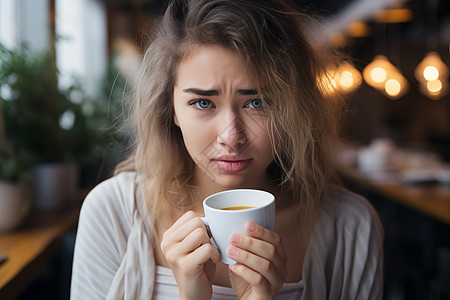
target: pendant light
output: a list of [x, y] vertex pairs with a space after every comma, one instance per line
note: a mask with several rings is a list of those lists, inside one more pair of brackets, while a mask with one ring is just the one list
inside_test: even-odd
[[350, 61], [345, 61], [337, 67], [329, 67], [324, 74], [323, 73], [318, 83], [322, 93], [329, 96], [335, 94], [335, 93], [348, 94], [356, 90], [360, 86], [362, 79], [360, 72], [356, 68]]
[[425, 58], [419, 63], [415, 70], [415, 75], [416, 79], [420, 82], [424, 82], [448, 78], [449, 69], [441, 59], [440, 55], [437, 52], [433, 51], [426, 54]]
[[384, 88], [383, 93], [388, 97], [393, 100], [395, 100], [405, 95], [409, 89], [409, 85], [408, 82], [404, 76], [396, 69], [390, 71], [387, 76], [386, 80], [384, 84]]
[[[363, 70], [363, 77], [365, 82], [370, 86], [378, 90], [390, 99], [395, 100], [405, 95], [409, 89], [409, 85], [408, 82], [399, 69], [394, 66], [389, 60], [386, 55], [378, 54], [374, 58]], [[386, 37], [386, 33], [387, 29], [386, 24], [394, 24], [390, 26], [395, 26], [395, 23], [407, 22], [412, 19], [412, 12], [407, 9], [386, 9], [388, 10], [378, 11], [375, 16], [375, 20], [379, 30], [383, 29], [381, 40], [380, 38], [380, 33], [375, 39], [375, 45], [378, 46], [375, 53], [380, 53], [387, 52]], [[379, 50], [380, 39], [384, 47]], [[398, 40], [394, 40], [392, 44], [398, 44]]]
[[[435, 51], [431, 49], [425, 56], [421, 62], [417, 66], [414, 74], [419, 84], [419, 91], [427, 97], [433, 100], [437, 100], [448, 93], [448, 82], [449, 70], [445, 63], [442, 60], [439, 54]], [[427, 0], [428, 18], [428, 27], [430, 32], [428, 45], [431, 45], [432, 49], [436, 49], [438, 44], [436, 32], [437, 30], [437, 0]]]
[[432, 81], [428, 81], [424, 83], [419, 83], [419, 89], [422, 94], [426, 95], [429, 99], [433, 100], [437, 100], [441, 98], [447, 94], [449, 89], [448, 85], [449, 84], [444, 81], [439, 80], [441, 79], [437, 79]]
[[360, 73], [351, 62], [345, 60], [338, 68], [335, 77], [340, 91], [347, 94], [352, 92], [356, 90], [360, 85], [362, 81], [362, 77]]
[[383, 90], [386, 81], [389, 73], [393, 71], [395, 68], [390, 62], [386, 56], [380, 54], [375, 56], [371, 63], [366, 66], [363, 71], [363, 77], [366, 83], [374, 88], [379, 90]]
[[448, 84], [449, 69], [441, 59], [438, 53], [432, 51], [427, 53], [425, 57], [418, 65], [415, 70], [415, 76], [419, 83], [419, 89], [422, 94], [429, 98], [433, 100], [437, 100], [447, 94], [449, 82]]

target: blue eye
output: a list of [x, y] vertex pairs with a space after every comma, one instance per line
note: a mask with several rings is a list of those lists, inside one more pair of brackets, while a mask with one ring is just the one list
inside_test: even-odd
[[201, 110], [210, 108], [214, 108], [215, 107], [211, 101], [204, 99], [199, 99], [191, 102], [190, 104], [195, 106], [196, 108]]
[[245, 107], [256, 109], [258, 109], [262, 108], [263, 104], [261, 100], [262, 99], [252, 99]]

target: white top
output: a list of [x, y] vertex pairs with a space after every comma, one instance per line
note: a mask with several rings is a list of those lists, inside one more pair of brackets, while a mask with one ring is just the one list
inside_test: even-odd
[[[136, 175], [132, 172], [124, 172], [101, 183], [91, 191], [85, 200], [81, 210], [75, 247], [71, 292], [71, 299], [178, 299], [178, 293], [170, 270], [155, 265], [152, 242], [152, 230], [142, 197], [136, 197]], [[276, 299], [365, 299], [382, 299], [382, 272], [383, 254], [382, 250], [383, 230], [377, 215], [367, 200], [340, 187], [331, 187], [326, 197], [322, 198], [322, 206], [315, 233], [310, 242], [304, 260], [302, 275], [303, 280], [298, 283], [285, 284]], [[213, 299], [230, 299], [231, 289], [213, 286]]]
[[[171, 270], [161, 266], [156, 266], [156, 272], [153, 295], [154, 299], [162, 300], [179, 299], [179, 292], [175, 278]], [[295, 283], [285, 283], [276, 298], [280, 300], [300, 299], [303, 282], [302, 281]], [[214, 285], [212, 285], [213, 294], [211, 299], [232, 300], [238, 299], [232, 288], [225, 287]]]

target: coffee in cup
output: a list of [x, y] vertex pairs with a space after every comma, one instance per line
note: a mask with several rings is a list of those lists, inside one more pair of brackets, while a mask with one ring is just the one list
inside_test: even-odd
[[223, 210], [243, 210], [257, 207], [255, 206], [230, 206], [232, 207], [228, 207], [220, 208]]
[[209, 229], [215, 244], [221, 255], [221, 261], [227, 264], [233, 264], [237, 262], [227, 257], [226, 252], [227, 247], [230, 245], [229, 240], [230, 236], [234, 233], [248, 235], [245, 231], [245, 223], [251, 221], [273, 231], [275, 220], [275, 197], [270, 193], [265, 191], [253, 189], [235, 189], [217, 193], [209, 196], [203, 202], [205, 217], [201, 219]]

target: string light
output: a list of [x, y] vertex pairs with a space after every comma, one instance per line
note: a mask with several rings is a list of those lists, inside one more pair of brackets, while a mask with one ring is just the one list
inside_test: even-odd
[[395, 9], [391, 9], [379, 10], [375, 12], [374, 19], [376, 22], [385, 23], [400, 23], [409, 22], [414, 18], [414, 14], [411, 9], [405, 8], [397, 8]]
[[447, 94], [449, 89], [448, 84], [438, 79], [432, 81], [428, 81], [424, 83], [419, 82], [419, 88], [420, 92], [432, 100], [437, 100], [441, 98]]
[[427, 54], [424, 58], [418, 65], [415, 70], [415, 76], [419, 83], [419, 89], [424, 95], [433, 100], [436, 100], [447, 94], [448, 90], [448, 79], [449, 69], [441, 59], [438, 53], [432, 51]]
[[324, 96], [330, 96], [336, 93], [337, 91], [337, 83], [335, 79], [335, 71], [333, 70], [326, 70], [325, 73], [320, 76], [317, 81], [319, 89]]
[[406, 79], [396, 67], [392, 65], [386, 56], [382, 55], [377, 55], [371, 63], [369, 63], [363, 71], [363, 75], [365, 82], [374, 88], [382, 92], [386, 96], [394, 100], [399, 98], [406, 94], [409, 89], [409, 85]]
[[424, 58], [418, 65], [415, 70], [415, 77], [419, 82], [423, 82], [435, 80], [439, 78], [444, 78], [448, 76], [449, 69], [441, 59], [438, 53], [432, 51], [427, 54]]
[[347, 27], [347, 31], [350, 37], [357, 38], [359, 38], [366, 37], [370, 35], [371, 31], [370, 27], [365, 23], [360, 21], [354, 21], [349, 23]]
[[340, 65], [336, 73], [337, 81], [339, 87], [344, 93], [348, 93], [352, 92], [357, 89], [360, 85], [362, 81], [362, 77], [359, 71], [355, 68], [353, 64], [347, 61]]
[[441, 81], [438, 79], [434, 79], [436, 80], [427, 81], [427, 89], [432, 93], [439, 93], [442, 89], [443, 86]]
[[391, 70], [387, 75], [387, 78], [385, 82], [384, 87], [383, 93], [388, 97], [393, 100], [395, 100], [401, 97], [406, 94], [409, 89], [409, 85], [408, 82], [404, 76], [397, 69], [393, 69], [395, 70]]
[[390, 72], [396, 68], [389, 62], [386, 56], [382, 55], [378, 55], [374, 57], [371, 63], [366, 66], [363, 71], [363, 77], [366, 83], [376, 89], [383, 90], [389, 72]]
[[361, 75], [351, 62], [346, 61], [337, 67], [329, 67], [325, 73], [318, 79], [319, 86], [321, 90], [324, 95], [331, 95], [337, 93], [342, 93], [347, 94], [352, 92], [357, 89], [360, 85], [362, 81]]

